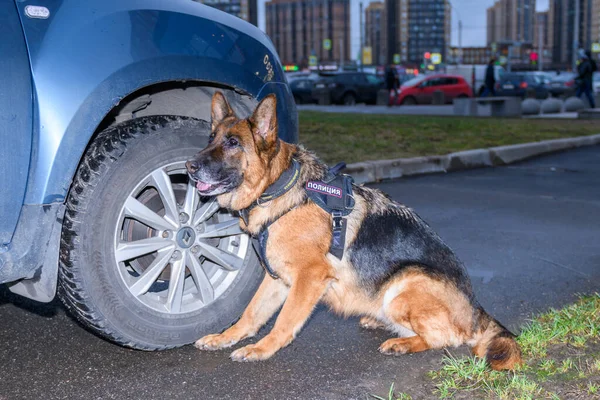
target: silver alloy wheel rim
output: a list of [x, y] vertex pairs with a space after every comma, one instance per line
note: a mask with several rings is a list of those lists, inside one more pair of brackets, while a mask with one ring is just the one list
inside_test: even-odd
[[130, 193], [120, 210], [114, 236], [114, 255], [120, 277], [131, 294], [146, 306], [163, 313], [178, 314], [195, 311], [213, 302], [227, 290], [243, 266], [250, 250], [249, 239], [239, 228], [239, 220], [220, 208], [214, 198], [202, 199], [199, 195], [193, 183], [189, 181], [183, 160], [157, 169], [144, 178]]

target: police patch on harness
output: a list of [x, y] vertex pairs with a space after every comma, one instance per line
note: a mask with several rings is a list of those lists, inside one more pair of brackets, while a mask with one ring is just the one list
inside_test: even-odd
[[339, 198], [342, 198], [342, 189], [339, 187], [328, 185], [321, 182], [313, 181], [308, 181], [306, 185], [306, 189], [316, 192], [328, 195], [332, 195]]

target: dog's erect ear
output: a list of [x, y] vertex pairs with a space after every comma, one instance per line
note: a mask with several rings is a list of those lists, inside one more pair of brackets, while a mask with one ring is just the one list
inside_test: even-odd
[[275, 94], [270, 94], [260, 102], [250, 119], [253, 129], [254, 135], [263, 140], [269, 145], [274, 143], [277, 139], [277, 121], [276, 108], [277, 102]]
[[219, 91], [218, 91], [213, 94], [211, 109], [211, 129], [214, 130], [217, 125], [224, 120], [228, 116], [234, 115], [234, 113], [226, 99], [224, 95]]

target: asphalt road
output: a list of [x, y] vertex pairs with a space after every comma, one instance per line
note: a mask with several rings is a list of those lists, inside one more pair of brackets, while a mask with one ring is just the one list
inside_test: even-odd
[[[295, 341], [269, 361], [251, 364], [234, 363], [228, 359], [229, 351], [201, 352], [190, 346], [170, 351], [151, 353], [124, 349], [96, 337], [77, 325], [56, 302], [46, 305], [36, 304], [9, 294], [0, 287], [0, 399], [292, 399], [367, 399], [369, 394], [385, 395], [392, 381], [398, 390], [409, 392], [416, 399], [433, 397], [421, 387], [427, 380], [425, 373], [440, 364], [443, 351], [431, 351], [419, 354], [394, 357], [378, 354], [377, 347], [391, 335], [384, 331], [366, 331], [359, 328], [357, 318], [344, 320], [322, 308], [318, 309]], [[488, 311], [514, 330], [535, 312], [572, 302], [578, 294], [600, 290], [600, 146], [549, 156], [507, 167], [485, 169], [391, 181], [377, 185], [398, 200], [412, 207], [436, 229], [468, 266], [478, 298]], [[465, 349], [451, 350], [462, 354]]]

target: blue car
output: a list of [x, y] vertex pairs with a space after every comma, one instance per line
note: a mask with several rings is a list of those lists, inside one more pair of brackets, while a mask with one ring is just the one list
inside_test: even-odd
[[221, 330], [238, 318], [258, 286], [263, 274], [248, 237], [239, 230], [238, 218], [222, 210], [214, 199], [200, 197], [186, 174], [185, 161], [207, 144], [210, 128], [210, 100], [215, 90], [223, 91], [239, 116], [247, 116], [261, 99], [271, 93], [277, 94], [280, 138], [296, 143], [298, 127], [294, 101], [273, 45], [265, 34], [242, 20], [193, 1], [135, 0], [0, 0], [0, 281], [14, 293], [47, 303], [57, 294], [70, 312], [94, 332], [123, 346], [154, 351], [188, 344], [206, 334]]
[[528, 91], [533, 91], [533, 93], [537, 99], [546, 99], [549, 95], [549, 81], [547, 77], [538, 74], [523, 72], [525, 73], [505, 73], [502, 78], [497, 84], [496, 91], [498, 96], [514, 96], [523, 98], [523, 99], [527, 97]]

